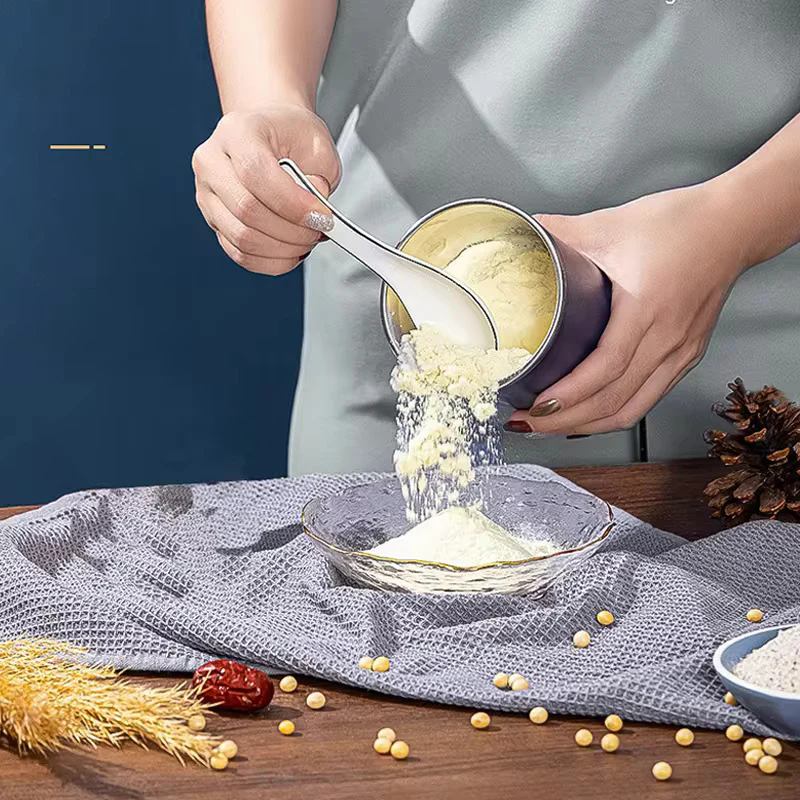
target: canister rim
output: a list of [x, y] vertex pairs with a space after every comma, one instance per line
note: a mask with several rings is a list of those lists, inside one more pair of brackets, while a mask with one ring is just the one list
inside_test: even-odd
[[[430, 219], [452, 208], [470, 205], [489, 205], [501, 208], [511, 212], [530, 225], [544, 244], [553, 263], [556, 273], [557, 289], [556, 306], [551, 324], [541, 344], [522, 368], [499, 383], [501, 389], [512, 384], [529, 373], [541, 362], [554, 342], [561, 326], [565, 304], [566, 282], [564, 278], [564, 269], [559, 251], [550, 233], [530, 214], [509, 203], [488, 198], [469, 198], [450, 202], [429, 212], [410, 226], [395, 246], [401, 250], [411, 237], [415, 233]], [[380, 294], [381, 316], [384, 332], [395, 356], [399, 355], [399, 344], [390, 333], [391, 329], [387, 300], [388, 285], [382, 280]]]

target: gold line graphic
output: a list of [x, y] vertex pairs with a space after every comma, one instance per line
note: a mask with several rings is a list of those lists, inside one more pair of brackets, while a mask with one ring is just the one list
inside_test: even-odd
[[106, 144], [96, 144], [92, 145], [86, 144], [51, 144], [48, 149], [55, 150], [88, 150], [92, 149], [97, 150], [106, 150]]

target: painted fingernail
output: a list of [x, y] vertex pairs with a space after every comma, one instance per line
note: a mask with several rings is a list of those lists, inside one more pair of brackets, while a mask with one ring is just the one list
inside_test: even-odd
[[560, 401], [557, 399], [552, 399], [542, 403], [534, 405], [530, 410], [529, 414], [534, 417], [542, 417], [550, 415], [561, 409]]
[[570, 440], [577, 439], [588, 438], [592, 435], [586, 434], [572, 434], [566, 436], [566, 439]]
[[334, 226], [334, 220], [332, 216], [318, 211], [310, 211], [307, 215], [304, 221], [305, 226], [313, 230], [324, 233], [332, 230]]
[[504, 425], [504, 430], [512, 432], [523, 433], [530, 433], [534, 431], [528, 423], [523, 420], [511, 420]]

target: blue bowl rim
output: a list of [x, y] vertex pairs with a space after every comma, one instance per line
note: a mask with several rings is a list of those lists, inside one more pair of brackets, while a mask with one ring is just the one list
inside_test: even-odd
[[[738, 642], [766, 633], [774, 631], [778, 633], [798, 626], [800, 623], [789, 623], [750, 631], [730, 639], [719, 645], [713, 656], [713, 666], [720, 677], [730, 683], [753, 693], [775, 700], [790, 700], [800, 703], [800, 694], [776, 691], [742, 680], [722, 664], [722, 656], [727, 649]], [[776, 637], [771, 637], [760, 646], [762, 646]]]

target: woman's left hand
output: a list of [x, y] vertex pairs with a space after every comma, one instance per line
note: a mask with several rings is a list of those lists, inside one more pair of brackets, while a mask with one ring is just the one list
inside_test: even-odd
[[621, 206], [577, 216], [544, 215], [538, 218], [551, 233], [595, 262], [609, 277], [613, 286], [611, 318], [596, 350], [568, 375], [540, 394], [531, 410], [515, 412], [506, 428], [553, 434], [593, 434], [633, 427], [679, 380], [701, 360], [722, 307], [733, 284], [743, 270], [743, 255], [725, 231], [705, 183], [646, 196]]

